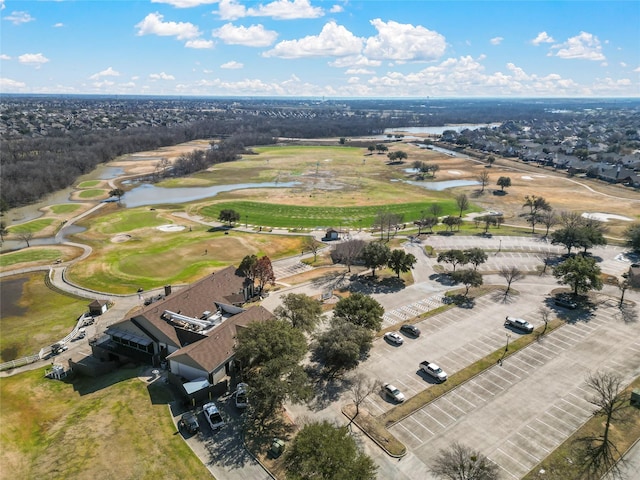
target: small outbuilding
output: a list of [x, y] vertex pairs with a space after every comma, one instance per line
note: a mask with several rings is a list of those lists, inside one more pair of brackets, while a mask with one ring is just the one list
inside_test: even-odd
[[93, 301], [88, 305], [89, 309], [90, 316], [98, 316], [106, 312], [108, 308], [108, 301], [104, 300], [99, 300], [97, 299]]
[[332, 228], [328, 228], [330, 229], [327, 229], [324, 238], [321, 240], [325, 241], [329, 241], [338, 240], [340, 239], [340, 233], [339, 231]]

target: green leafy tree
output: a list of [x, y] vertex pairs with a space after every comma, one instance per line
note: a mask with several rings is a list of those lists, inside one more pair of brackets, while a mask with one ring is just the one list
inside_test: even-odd
[[395, 272], [398, 278], [400, 278], [400, 273], [405, 273], [410, 271], [413, 267], [417, 261], [417, 260], [413, 254], [407, 253], [400, 249], [395, 249], [390, 252], [388, 261], [387, 266]]
[[483, 223], [484, 225], [484, 233], [487, 233], [490, 227], [494, 225], [497, 225], [498, 221], [497, 219], [498, 215], [482, 215], [484, 216], [479, 216], [474, 219], [477, 224]]
[[121, 189], [120, 188], [116, 188], [109, 191], [109, 197], [117, 197], [118, 199], [118, 203], [122, 202], [121, 201], [121, 199], [125, 192]]
[[292, 326], [307, 332], [311, 332], [319, 322], [322, 316], [322, 307], [319, 301], [305, 294], [299, 294], [291, 293], [283, 296], [281, 300], [282, 304], [274, 309], [274, 314], [280, 319], [290, 321]]
[[449, 480], [497, 480], [499, 477], [499, 466], [493, 463], [481, 453], [459, 443], [455, 442], [446, 449], [441, 450], [432, 463], [431, 473], [440, 479]]
[[477, 287], [483, 284], [483, 278], [481, 274], [475, 270], [467, 269], [452, 272], [450, 275], [453, 281], [457, 283], [462, 283], [466, 288], [464, 296], [467, 297], [470, 287]]
[[391, 162], [401, 161], [404, 160], [408, 158], [408, 154], [406, 152], [402, 151], [395, 151], [387, 154], [388, 157]]
[[447, 231], [449, 231], [453, 232], [454, 227], [458, 227], [462, 224], [462, 219], [453, 215], [449, 215], [442, 219], [442, 223], [447, 226]]
[[527, 218], [527, 222], [532, 225], [532, 233], [535, 233], [535, 225], [542, 221], [541, 216], [542, 212], [550, 211], [553, 209], [548, 202], [542, 197], [538, 197], [534, 195], [526, 195], [525, 198], [525, 203], [523, 204], [523, 208], [529, 208], [529, 212], [526, 216]]
[[368, 150], [371, 154], [376, 150], [376, 146], [374, 145], [369, 145], [367, 149], [368, 149]]
[[468, 263], [468, 258], [463, 250], [456, 249], [452, 249], [439, 253], [437, 259], [437, 263], [447, 263], [451, 264], [454, 272], [455, 272], [458, 265], [463, 265]]
[[567, 249], [567, 253], [570, 254], [572, 249], [581, 245], [582, 241], [581, 236], [583, 231], [578, 227], [563, 227], [565, 228], [558, 229], [551, 234], [551, 243], [564, 245]]
[[500, 176], [497, 181], [497, 185], [501, 187], [501, 191], [504, 191], [505, 188], [507, 188], [511, 186], [511, 178], [506, 176]]
[[359, 451], [355, 439], [350, 435], [347, 427], [336, 426], [326, 421], [310, 423], [304, 426], [296, 436], [286, 454], [284, 462], [287, 480], [375, 480], [377, 468], [371, 458]]
[[242, 260], [238, 268], [238, 270], [252, 281], [255, 281], [255, 267], [257, 263], [258, 259], [256, 255], [246, 255]]
[[371, 277], [375, 277], [375, 272], [377, 268], [380, 268], [386, 265], [388, 261], [390, 253], [390, 249], [384, 243], [378, 242], [369, 242], [363, 249], [361, 255], [362, 258], [366, 267], [372, 269]]
[[624, 231], [624, 236], [626, 239], [627, 243], [635, 252], [640, 252], [640, 223], [635, 223], [630, 226]]
[[240, 214], [236, 211], [232, 209], [222, 209], [219, 214], [218, 219], [220, 222], [224, 222], [230, 226], [236, 222], [240, 219]]
[[262, 425], [266, 419], [276, 413], [286, 399], [297, 402], [310, 398], [311, 390], [309, 379], [300, 363], [308, 351], [308, 347], [304, 333], [285, 321], [274, 319], [261, 322], [251, 323], [238, 331], [235, 352], [235, 360], [241, 369], [242, 375], [251, 387], [250, 417]]
[[325, 372], [332, 377], [357, 367], [359, 363], [371, 349], [373, 338], [373, 331], [361, 325], [355, 325], [343, 319], [339, 318], [333, 320], [329, 328], [319, 334], [312, 346], [314, 360], [323, 365]]
[[379, 330], [382, 324], [382, 317], [384, 313], [384, 308], [374, 299], [361, 293], [356, 292], [347, 297], [343, 298], [337, 302], [334, 308], [334, 318], [342, 319], [352, 324], [362, 326], [370, 330], [376, 331]]
[[587, 292], [591, 290], [601, 290], [604, 285], [600, 276], [601, 272], [594, 258], [580, 256], [576, 256], [567, 259], [553, 269], [553, 273], [555, 277], [560, 279], [561, 283], [571, 286], [575, 295]]
[[466, 257], [468, 263], [472, 264], [475, 270], [477, 270], [478, 266], [486, 262], [488, 258], [488, 256], [484, 250], [480, 248], [470, 248], [472, 249], [465, 250], [464, 253]]
[[496, 159], [495, 158], [494, 156], [489, 156], [487, 159], [488, 165], [490, 168], [494, 164]]

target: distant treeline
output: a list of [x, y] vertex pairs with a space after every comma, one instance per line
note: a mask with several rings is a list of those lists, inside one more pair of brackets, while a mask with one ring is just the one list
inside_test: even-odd
[[11, 208], [35, 202], [48, 194], [73, 185], [79, 176], [90, 172], [99, 164], [109, 161], [121, 155], [173, 145], [197, 139], [224, 139], [216, 148], [204, 153], [185, 156], [174, 166], [173, 175], [186, 175], [220, 162], [233, 160], [249, 146], [273, 143], [278, 136], [295, 137], [321, 137], [366, 135], [380, 132], [384, 128], [377, 119], [339, 117], [319, 115], [314, 118], [301, 118], [270, 119], [247, 114], [238, 117], [237, 113], [226, 119], [223, 112], [220, 118], [201, 121], [179, 126], [138, 128], [118, 131], [105, 130], [97, 131], [73, 131], [56, 136], [15, 138], [3, 140], [0, 144], [1, 171], [0, 198], [6, 207]]

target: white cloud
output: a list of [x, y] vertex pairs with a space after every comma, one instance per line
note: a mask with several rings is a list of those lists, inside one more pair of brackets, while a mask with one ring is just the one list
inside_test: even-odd
[[54, 23], [53, 28], [60, 28], [66, 26], [63, 23], [59, 22], [55, 24]]
[[217, 29], [213, 30], [213, 36], [220, 38], [225, 44], [240, 45], [256, 47], [266, 47], [272, 45], [278, 36], [277, 32], [265, 29], [263, 25], [252, 25], [249, 27], [239, 26], [237, 27], [230, 23], [228, 23]]
[[14, 25], [18, 25], [36, 20], [27, 12], [23, 11], [14, 11], [9, 15], [4, 17], [4, 19], [9, 21], [13, 23]]
[[626, 68], [628, 65], [624, 62], [620, 62], [620, 66], [624, 68]]
[[345, 74], [352, 75], [370, 75], [375, 74], [375, 71], [362, 68], [350, 68], [345, 71]]
[[493, 45], [500, 45], [504, 38], [499, 36], [490, 39], [490, 43]]
[[378, 67], [383, 63], [379, 60], [372, 60], [368, 58], [361, 55], [353, 55], [336, 59], [328, 64], [332, 67], [338, 68], [355, 67]]
[[12, 58], [8, 55], [4, 54], [0, 54], [0, 60], [11, 60]]
[[335, 4], [329, 9], [330, 13], [340, 13], [344, 11], [344, 9], [341, 5]]
[[230, 61], [220, 65], [220, 68], [225, 69], [242, 69], [244, 66], [244, 64], [239, 62], [234, 61]]
[[570, 38], [565, 42], [561, 44], [553, 45], [551, 48], [552, 50], [557, 49], [556, 56], [567, 59], [583, 59], [595, 61], [607, 60], [602, 52], [601, 43], [597, 37], [587, 32], [580, 32], [580, 34]]
[[555, 41], [552, 37], [548, 35], [546, 31], [542, 31], [537, 35], [535, 39], [531, 40], [532, 44], [537, 46], [543, 43], [554, 43]]
[[237, 2], [237, 0], [220, 0], [219, 4], [218, 15], [224, 20], [234, 20], [245, 17], [247, 14], [247, 9], [242, 5]]
[[198, 49], [210, 49], [214, 47], [215, 43], [211, 40], [197, 39], [193, 39], [195, 40], [189, 40], [185, 43], [185, 47], [189, 48]]
[[640, 66], [636, 68], [632, 71], [635, 72], [640, 73]]
[[168, 4], [177, 8], [187, 8], [196, 7], [202, 5], [217, 3], [219, 0], [151, 0], [151, 3], [155, 3]]
[[14, 91], [22, 89], [26, 87], [26, 84], [23, 82], [17, 81], [7, 78], [0, 78], [0, 91], [5, 92]]
[[0, 0], [0, 10], [4, 10], [6, 8], [4, 4], [4, 1], [6, 0]]
[[507, 65], [507, 69], [511, 71], [515, 79], [519, 81], [529, 80], [530, 79], [529, 75], [526, 74], [522, 68], [518, 67], [512, 63], [508, 63]]
[[282, 20], [319, 18], [324, 15], [323, 9], [319, 7], [313, 7], [308, 0], [277, 0], [264, 4], [260, 4], [254, 8], [247, 8], [236, 0], [220, 0], [218, 14], [223, 20], [234, 20], [245, 17], [269, 17]]
[[308, 36], [298, 40], [289, 40], [278, 43], [273, 49], [263, 53], [264, 57], [277, 57], [291, 59], [309, 57], [336, 56], [346, 56], [359, 54], [364, 40], [355, 36], [343, 26], [338, 25], [334, 22], [328, 22], [323, 28], [318, 36]]
[[140, 36], [152, 34], [160, 36], [174, 36], [179, 40], [186, 40], [196, 38], [200, 36], [198, 27], [188, 22], [163, 22], [163, 15], [157, 12], [148, 15], [140, 22], [134, 26], [138, 29], [137, 35]]
[[150, 74], [149, 77], [152, 80], [175, 80], [175, 77], [172, 75], [164, 73], [166, 72], [162, 72], [158, 74]]
[[111, 76], [120, 76], [120, 74], [117, 70], [116, 72], [111, 66], [106, 69], [90, 76], [89, 79], [93, 80], [97, 80], [102, 77]]
[[410, 24], [402, 24], [392, 21], [386, 23], [379, 19], [375, 19], [370, 22], [378, 31], [377, 35], [366, 40], [364, 55], [372, 59], [401, 61], [432, 61], [442, 56], [446, 48], [445, 38], [440, 34], [420, 26], [414, 26]]
[[45, 57], [41, 52], [36, 54], [24, 54], [19, 56], [18, 59], [20, 63], [32, 66], [39, 68], [45, 63], [49, 62], [49, 59]]

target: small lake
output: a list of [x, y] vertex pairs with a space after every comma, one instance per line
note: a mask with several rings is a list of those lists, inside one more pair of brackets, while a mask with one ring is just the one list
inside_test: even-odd
[[480, 182], [473, 180], [454, 180], [433, 182], [427, 181], [422, 182], [418, 181], [408, 181], [407, 179], [406, 183], [423, 188], [430, 190], [437, 191], [441, 191], [450, 188], [465, 186], [471, 186], [480, 184]]
[[301, 184], [295, 181], [293, 182], [278, 182], [246, 183], [214, 186], [208, 187], [191, 187], [169, 188], [157, 187], [150, 184], [143, 184], [125, 193], [122, 198], [122, 202], [127, 208], [166, 203], [183, 203], [212, 197], [220, 193], [237, 190], [257, 188], [288, 188]]

